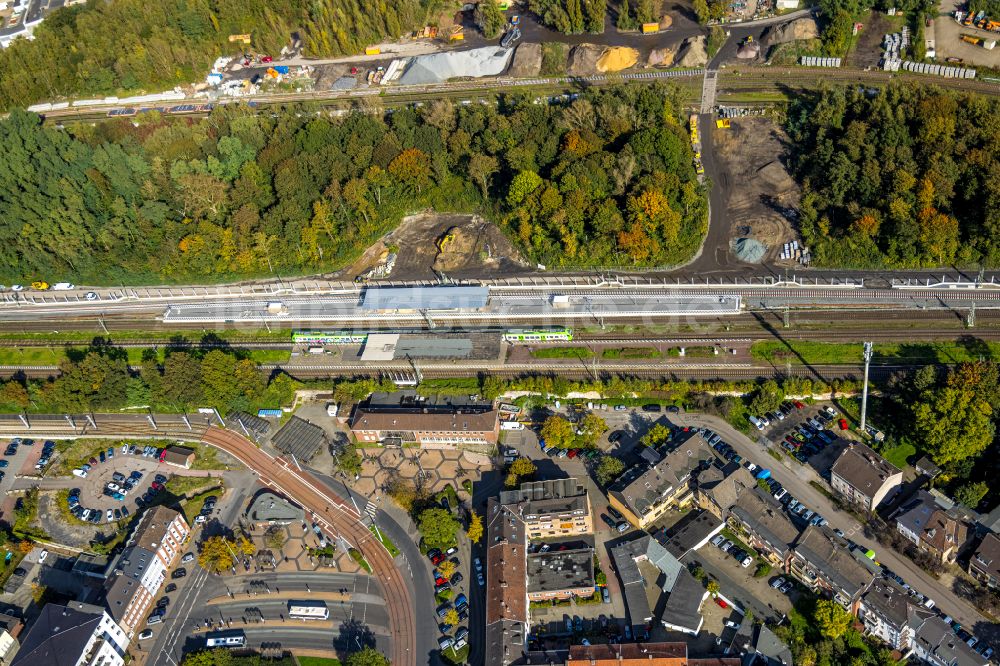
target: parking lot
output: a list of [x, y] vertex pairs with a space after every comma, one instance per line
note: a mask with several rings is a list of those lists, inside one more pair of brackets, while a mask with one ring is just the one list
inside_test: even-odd
[[836, 410], [829, 406], [823, 407], [810, 406], [798, 401], [785, 401], [779, 410], [766, 415], [767, 422], [762, 431], [772, 443], [801, 464], [810, 466], [823, 477], [846, 445], [841, 435], [846, 433], [847, 422]]
[[167, 493], [166, 483], [173, 474], [184, 473], [201, 476], [202, 472], [191, 472], [160, 462], [158, 447], [125, 444], [103, 450], [74, 472], [75, 487], [70, 490], [67, 499], [68, 507], [75, 517], [81, 521], [97, 524], [122, 520], [145, 507], [154, 504]]

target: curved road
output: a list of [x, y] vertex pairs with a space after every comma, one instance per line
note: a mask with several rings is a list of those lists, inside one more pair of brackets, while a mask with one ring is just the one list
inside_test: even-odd
[[397, 666], [415, 666], [418, 662], [416, 653], [415, 608], [411, 592], [403, 576], [397, 569], [391, 556], [360, 522], [358, 512], [341, 498], [323, 490], [324, 484], [315, 477], [282, 457], [274, 457], [263, 451], [249, 440], [234, 432], [213, 426], [206, 431], [202, 438], [202, 442], [219, 448], [236, 458], [259, 476], [260, 483], [292, 498], [312, 514], [314, 521], [323, 524], [361, 551], [370, 566], [385, 599], [388, 616], [389, 631], [392, 641], [391, 663]]

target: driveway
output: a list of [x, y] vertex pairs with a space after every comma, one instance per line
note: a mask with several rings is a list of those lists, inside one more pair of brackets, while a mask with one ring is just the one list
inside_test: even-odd
[[[854, 517], [835, 508], [832, 502], [808, 482], [820, 479], [811, 468], [797, 463], [784, 456], [780, 464], [759, 445], [718, 417], [702, 414], [683, 413], [671, 416], [671, 420], [682, 426], [707, 427], [718, 433], [742, 456], [771, 469], [774, 476], [789, 492], [813, 510], [817, 510], [828, 520], [830, 528], [840, 528], [848, 538], [864, 541], [863, 527]], [[906, 557], [888, 548], [881, 548], [878, 553], [879, 561], [902, 577], [905, 581], [920, 592], [934, 599], [940, 611], [953, 617], [965, 626], [979, 629], [984, 625], [993, 626], [978, 611], [940, 582], [934, 579]]]

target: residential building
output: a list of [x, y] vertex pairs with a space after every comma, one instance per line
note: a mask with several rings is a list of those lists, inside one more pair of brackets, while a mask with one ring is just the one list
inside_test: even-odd
[[1000, 537], [991, 531], [985, 536], [969, 561], [969, 573], [982, 583], [991, 588], [1000, 588]]
[[731, 508], [728, 522], [737, 532], [746, 537], [747, 543], [774, 566], [785, 567], [791, 552], [791, 545], [800, 537], [801, 531], [790, 519], [779, 503], [759, 488], [743, 496], [739, 503]]
[[794, 543], [788, 565], [788, 572], [816, 593], [827, 595], [855, 615], [861, 594], [875, 577], [873, 571], [853, 557], [845, 540], [837, 536], [827, 528], [808, 526]]
[[161, 505], [145, 511], [139, 520], [123, 551], [116, 569], [108, 579], [106, 585], [106, 603], [109, 613], [130, 638], [144, 626], [155, 596], [166, 577], [167, 573], [181, 554], [181, 550], [190, 533], [190, 529], [182, 514]]
[[894, 649], [906, 654], [913, 649], [915, 630], [926, 618], [934, 615], [933, 611], [916, 604], [908, 593], [894, 581], [876, 578], [861, 597], [858, 615], [867, 633], [880, 639]]
[[163, 449], [160, 456], [161, 462], [186, 469], [190, 469], [195, 460], [196, 454], [194, 450], [186, 447], [171, 445]]
[[0, 613], [0, 664], [11, 664], [20, 646], [19, 638], [24, 625], [20, 619], [4, 613]]
[[741, 660], [737, 657], [717, 657], [705, 658], [689, 657], [687, 644], [682, 642], [660, 642], [651, 643], [597, 644], [588, 646], [578, 645], [570, 646], [565, 663], [566, 666], [739, 666]]
[[428, 448], [482, 448], [495, 446], [499, 433], [499, 413], [490, 401], [463, 401], [453, 397], [429, 399], [407, 391], [388, 394], [374, 393], [366, 403], [357, 406], [351, 419], [351, 431], [359, 442], [372, 443], [393, 440], [404, 443], [412, 442]]
[[704, 510], [693, 510], [674, 525], [657, 536], [663, 546], [680, 561], [686, 554], [696, 551], [707, 543], [724, 528], [725, 524], [711, 512]]
[[123, 666], [130, 639], [108, 613], [99, 607], [72, 601], [68, 605], [47, 604], [21, 640], [21, 646], [10, 666]]
[[739, 653], [743, 654], [742, 666], [793, 666], [793, 657], [791, 651], [787, 645], [782, 641], [765, 625], [746, 622], [742, 622], [733, 641], [733, 645]]
[[521, 663], [525, 666], [720, 666], [741, 666], [741, 659], [737, 657], [689, 657], [688, 644], [681, 642], [636, 643], [581, 645], [573, 645], [566, 649], [559, 649], [528, 652]]
[[696, 499], [699, 505], [721, 519], [728, 515], [730, 509], [734, 506], [748, 493], [757, 488], [756, 480], [742, 465], [735, 463], [714, 464], [699, 473], [697, 477]]
[[529, 601], [541, 601], [549, 599], [568, 599], [573, 597], [592, 598], [596, 589], [593, 548], [579, 548], [581, 549], [561, 550], [528, 554], [526, 563], [527, 595]]
[[500, 502], [516, 513], [524, 523], [528, 539], [569, 536], [594, 533], [589, 496], [583, 484], [577, 478], [567, 478], [525, 483], [516, 490], [500, 492]]
[[831, 486], [848, 501], [858, 505], [867, 511], [874, 511], [878, 505], [902, 484], [902, 472], [896, 467], [877, 454], [869, 447], [860, 443], [852, 443], [844, 450], [831, 467]]
[[896, 515], [897, 531], [922, 550], [930, 554], [941, 563], [951, 563], [955, 561], [959, 552], [967, 541], [968, 527], [960, 518], [938, 506], [930, 494], [920, 490], [914, 499], [903, 506]]
[[640, 528], [645, 528], [672, 507], [682, 506], [693, 499], [691, 479], [696, 471], [708, 469], [711, 462], [716, 459], [712, 449], [701, 435], [693, 434], [654, 465], [638, 465], [632, 468], [609, 488], [609, 503], [631, 523]]
[[915, 631], [912, 654], [931, 666], [985, 666], [990, 662], [978, 654], [957, 636], [950, 626], [939, 617], [932, 614], [915, 627]]
[[[621, 583], [629, 624], [634, 627], [644, 626], [651, 621], [653, 615], [646, 589], [647, 585], [661, 582], [661, 592], [667, 596], [661, 621], [665, 627], [694, 635], [699, 633], [703, 620], [700, 611], [701, 605], [708, 594], [707, 590], [690, 574], [685, 566], [659, 542], [647, 533], [640, 537], [611, 548], [610, 553], [617, 574]], [[649, 580], [643, 574], [643, 567], [649, 571]]]
[[529, 626], [526, 569], [526, 552], [527, 542], [525, 526], [519, 515], [497, 499], [491, 498], [488, 503], [486, 521], [486, 639], [485, 660], [486, 666], [506, 666], [520, 661], [527, 646], [526, 642]]

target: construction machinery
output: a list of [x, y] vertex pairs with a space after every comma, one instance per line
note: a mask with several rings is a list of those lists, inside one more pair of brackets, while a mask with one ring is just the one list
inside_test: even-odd
[[455, 239], [457, 231], [457, 227], [453, 227], [449, 229], [441, 236], [436, 240], [436, 245], [439, 252], [444, 252], [449, 244], [453, 242]]

